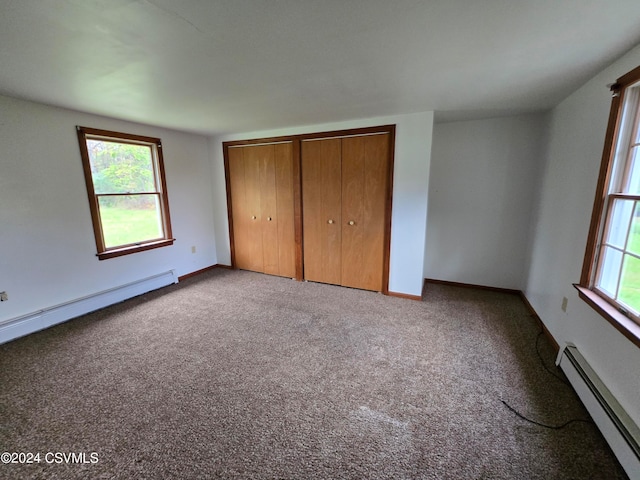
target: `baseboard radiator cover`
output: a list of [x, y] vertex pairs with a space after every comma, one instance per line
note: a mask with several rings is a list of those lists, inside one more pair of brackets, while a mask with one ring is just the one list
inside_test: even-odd
[[640, 429], [626, 412], [588, 363], [575, 345], [569, 343], [559, 352], [557, 363], [564, 372], [614, 453], [630, 478], [640, 478]]
[[50, 327], [87, 313], [109, 306], [134, 297], [178, 282], [178, 277], [174, 269], [162, 273], [76, 299], [54, 306], [46, 308], [15, 318], [0, 322], [0, 345], [15, 339]]

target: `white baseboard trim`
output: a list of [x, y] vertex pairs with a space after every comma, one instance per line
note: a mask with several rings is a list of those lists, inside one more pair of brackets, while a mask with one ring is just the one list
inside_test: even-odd
[[178, 283], [178, 278], [174, 269], [166, 272], [123, 285], [89, 295], [54, 306], [43, 309], [18, 317], [0, 323], [0, 345], [23, 336], [42, 330], [85, 314], [171, 284]]

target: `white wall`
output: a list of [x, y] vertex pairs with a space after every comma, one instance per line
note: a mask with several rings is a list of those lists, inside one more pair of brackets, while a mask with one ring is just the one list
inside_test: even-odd
[[[551, 114], [545, 172], [540, 187], [541, 193], [527, 284], [525, 291], [527, 297], [561, 347], [566, 342], [573, 342], [637, 424], [640, 424], [640, 376], [637, 369], [640, 364], [640, 348], [635, 346], [581, 300], [571, 284], [579, 282], [611, 100], [611, 95], [606, 85], [640, 64], [640, 47], [637, 47], [599, 74], [556, 107]], [[566, 313], [561, 310], [562, 297], [567, 297], [569, 301]]]
[[434, 126], [433, 146], [429, 184], [429, 201], [427, 234], [425, 250], [425, 274], [427, 278], [488, 286], [522, 290], [526, 281], [531, 219], [536, 196], [536, 187], [542, 170], [543, 156], [542, 146], [546, 115], [536, 114], [438, 124]]
[[[210, 162], [207, 137], [183, 133], [110, 119], [0, 96], [0, 291], [8, 291], [9, 301], [0, 303], [0, 322], [174, 269], [179, 276], [216, 263], [214, 236]], [[171, 246], [102, 261], [97, 260], [95, 242], [75, 126], [77, 125], [158, 137], [162, 139], [173, 233], [177, 241]], [[196, 246], [196, 254], [191, 253], [191, 246]]]
[[427, 200], [427, 193], [433, 124], [433, 112], [415, 114], [380, 117], [342, 122], [274, 130], [253, 132], [212, 138], [210, 147], [213, 161], [215, 181], [214, 192], [216, 243], [219, 263], [230, 264], [229, 236], [226, 200], [222, 142], [243, 139], [262, 138], [391, 124], [396, 124], [396, 132], [390, 265], [389, 289], [394, 292], [420, 296], [424, 275], [424, 246], [426, 230]]

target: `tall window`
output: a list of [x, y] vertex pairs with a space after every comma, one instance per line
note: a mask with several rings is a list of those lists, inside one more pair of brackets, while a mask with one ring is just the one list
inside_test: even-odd
[[92, 216], [98, 256], [100, 260], [173, 244], [161, 144], [160, 139], [88, 128], [78, 127], [78, 134]]
[[612, 86], [613, 98], [594, 210], [581, 281], [581, 287], [586, 287], [608, 303], [613, 309], [603, 309], [618, 313], [640, 324], [640, 66], [621, 78]]

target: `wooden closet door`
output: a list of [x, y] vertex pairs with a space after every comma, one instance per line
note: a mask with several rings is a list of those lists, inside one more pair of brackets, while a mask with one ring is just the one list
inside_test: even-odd
[[259, 177], [260, 209], [261, 238], [263, 258], [263, 272], [268, 274], [279, 275], [278, 231], [276, 173], [274, 150], [273, 144], [253, 147], [258, 161]]
[[247, 199], [245, 172], [244, 148], [229, 148], [228, 153], [229, 183], [231, 196], [233, 229], [234, 231], [234, 242], [235, 262], [237, 267], [241, 269], [249, 269], [252, 265], [251, 257], [252, 247], [250, 246], [251, 238], [251, 210], [248, 204]]
[[294, 169], [293, 146], [289, 143], [237, 147], [229, 148], [227, 154], [233, 230], [235, 264], [237, 268], [289, 277], [296, 277], [296, 258], [294, 196]]
[[296, 276], [296, 254], [295, 231], [294, 192], [294, 170], [293, 147], [291, 142], [274, 145], [276, 196], [276, 204], [277, 238], [279, 271], [278, 275], [292, 278]]
[[342, 208], [343, 222], [342, 245], [342, 285], [357, 288], [382, 292], [383, 287], [386, 211], [389, 177], [389, 134], [374, 135], [344, 138], [342, 142]]
[[244, 208], [246, 213], [246, 218], [242, 220], [247, 222], [248, 227], [245, 233], [248, 238], [242, 239], [242, 244], [247, 250], [245, 258], [247, 260], [244, 266], [238, 263], [238, 268], [242, 268], [254, 271], [263, 272], [264, 268], [262, 231], [261, 184], [261, 164], [265, 153], [262, 146], [243, 148], [244, 170], [245, 202]]
[[342, 215], [341, 204], [342, 187], [341, 154], [341, 139], [327, 139], [323, 140], [303, 141], [302, 146], [302, 181], [304, 246], [304, 276], [306, 280], [335, 284], [341, 284]]

